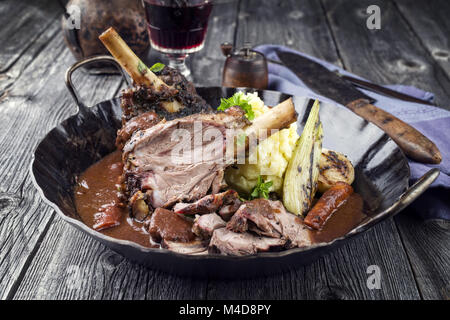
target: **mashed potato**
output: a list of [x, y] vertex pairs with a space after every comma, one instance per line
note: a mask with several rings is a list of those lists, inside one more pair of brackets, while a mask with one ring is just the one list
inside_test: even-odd
[[[247, 163], [229, 167], [225, 173], [225, 179], [228, 184], [239, 192], [249, 195], [256, 185], [258, 177], [261, 175], [265, 181], [272, 181], [273, 183], [270, 189], [271, 192], [276, 192], [281, 195], [283, 183], [283, 177], [298, 138], [296, 123], [292, 123], [290, 127], [279, 131], [268, 138], [259, 144], [254, 152], [249, 158], [254, 160], [250, 164], [247, 158]], [[269, 110], [262, 100], [258, 97], [257, 93], [248, 93], [244, 95], [251, 106], [256, 118]]]

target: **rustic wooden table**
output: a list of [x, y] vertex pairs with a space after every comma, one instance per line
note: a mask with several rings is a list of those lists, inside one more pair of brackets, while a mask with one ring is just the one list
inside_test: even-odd
[[[64, 72], [75, 60], [64, 44], [61, 32], [61, 8], [55, 0], [25, 1], [0, 0], [0, 119], [0, 297], [4, 299], [316, 299], [448, 299], [450, 295], [450, 222], [435, 220], [423, 221], [416, 217], [413, 205], [395, 218], [380, 224], [355, 241], [309, 265], [279, 276], [245, 281], [204, 281], [182, 278], [150, 270], [132, 263], [65, 223], [41, 200], [31, 182], [29, 168], [33, 151], [37, 144], [50, 129], [75, 112], [76, 108], [64, 85]], [[221, 1], [213, 10], [205, 48], [188, 60], [198, 85], [220, 85], [223, 62], [219, 47], [220, 42], [234, 41], [238, 46], [249, 40], [254, 45], [265, 43], [283, 44], [334, 63], [378, 83], [400, 83], [412, 85], [434, 92], [438, 105], [450, 107], [450, 21], [448, 17], [450, 2], [446, 0], [421, 1], [403, 0], [386, 1], [370, 0], [311, 0]], [[75, 78], [86, 102], [92, 104], [117, 96], [123, 84], [118, 76], [95, 76], [79, 73]], [[382, 18], [381, 31], [367, 30], [365, 10], [371, 4], [380, 5]], [[368, 265], [378, 265], [381, 270], [381, 289], [367, 289]], [[161, 58], [153, 52], [148, 59], [155, 61]]]

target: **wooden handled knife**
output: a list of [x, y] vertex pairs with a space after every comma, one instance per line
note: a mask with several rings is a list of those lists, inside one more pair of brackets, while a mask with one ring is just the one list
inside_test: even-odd
[[299, 55], [287, 52], [277, 52], [277, 54], [283, 64], [292, 71], [312, 90], [319, 94], [329, 98], [345, 106], [364, 119], [375, 124], [390, 136], [399, 146], [408, 157], [416, 161], [424, 163], [437, 164], [441, 162], [442, 158], [440, 151], [434, 143], [417, 130], [391, 114], [373, 105], [376, 101], [355, 88], [353, 85], [318, 63]]

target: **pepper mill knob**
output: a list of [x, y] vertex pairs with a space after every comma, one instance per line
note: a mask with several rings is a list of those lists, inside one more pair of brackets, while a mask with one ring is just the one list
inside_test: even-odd
[[251, 47], [252, 47], [250, 42], [245, 42], [243, 48], [241, 50], [246, 58], [251, 58], [252, 53], [251, 52]]
[[227, 57], [231, 55], [233, 49], [233, 45], [232, 44], [228, 42], [223, 42], [225, 43], [222, 43], [220, 47], [221, 47], [222, 52], [225, 57]]

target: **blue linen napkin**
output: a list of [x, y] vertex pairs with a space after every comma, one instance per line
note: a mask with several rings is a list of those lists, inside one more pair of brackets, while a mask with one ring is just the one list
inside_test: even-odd
[[[438, 165], [428, 165], [409, 160], [411, 172], [411, 184], [432, 168], [438, 168], [441, 172], [439, 177], [432, 185], [412, 206], [417, 214], [426, 219], [433, 218], [450, 219], [450, 112], [439, 108], [412, 102], [408, 102], [360, 89], [364, 93], [377, 101], [375, 105], [389, 112], [414, 127], [434, 142], [440, 150], [442, 155], [442, 162]], [[269, 89], [278, 91], [293, 95], [306, 96], [319, 99], [326, 102], [331, 102], [343, 107], [335, 102], [310, 90], [295, 74], [286, 67], [269, 62]], [[319, 59], [279, 45], [262, 45], [255, 48], [255, 50], [261, 52], [268, 58], [279, 61], [276, 51], [287, 51], [307, 57], [321, 64], [332, 71], [338, 70], [340, 73], [363, 79], [334, 65]], [[434, 95], [414, 87], [401, 85], [389, 85], [388, 88], [428, 101], [432, 101]]]

